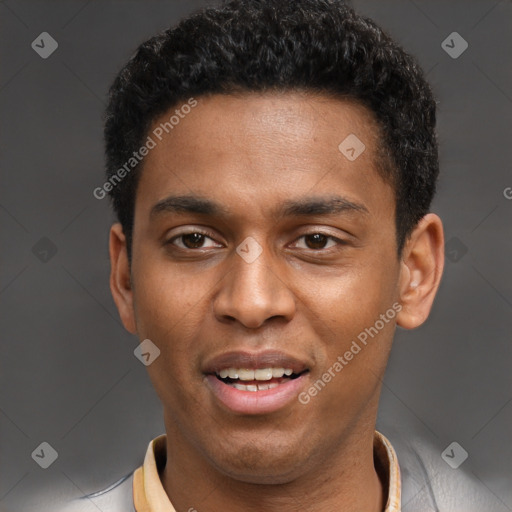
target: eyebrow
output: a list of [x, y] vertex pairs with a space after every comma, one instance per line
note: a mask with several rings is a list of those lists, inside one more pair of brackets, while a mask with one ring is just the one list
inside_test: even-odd
[[286, 201], [280, 209], [278, 217], [301, 216], [326, 215], [330, 215], [347, 212], [360, 212], [365, 214], [369, 214], [369, 210], [361, 203], [356, 203], [340, 196], [331, 196], [329, 197], [305, 198], [300, 200]]
[[150, 214], [151, 217], [163, 213], [191, 213], [215, 216], [227, 216], [228, 212], [224, 207], [208, 199], [186, 194], [185, 196], [170, 196], [156, 203], [152, 208]]
[[[359, 212], [365, 214], [369, 214], [368, 210], [363, 204], [354, 202], [340, 196], [330, 196], [328, 197], [318, 197], [304, 198], [297, 200], [289, 200], [284, 202], [277, 210], [276, 218], [283, 218], [296, 216], [332, 215], [347, 212]], [[208, 199], [192, 195], [184, 195], [182, 196], [170, 196], [156, 203], [152, 208], [150, 214], [151, 217], [164, 213], [187, 213], [198, 214], [221, 217], [229, 217], [229, 211], [220, 204]]]

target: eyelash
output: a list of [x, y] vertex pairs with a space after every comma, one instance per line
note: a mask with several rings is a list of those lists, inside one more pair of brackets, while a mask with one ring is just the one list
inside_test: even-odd
[[[177, 245], [173, 243], [179, 239], [185, 236], [195, 234], [199, 234], [213, 241], [215, 241], [211, 234], [212, 233], [205, 232], [201, 230], [195, 229], [195, 230], [187, 232], [182, 233], [173, 237], [165, 243], [168, 245]], [[327, 233], [320, 231], [313, 231], [315, 232], [306, 233], [297, 238], [295, 242], [306, 237], [318, 234], [326, 237], [328, 241], [334, 241], [338, 246], [347, 244], [344, 241]], [[302, 248], [302, 250], [306, 250], [316, 252], [327, 252], [331, 249], [333, 249], [332, 245], [331, 247], [326, 248], [316, 249]], [[185, 247], [175, 246], [181, 249], [187, 251], [198, 251], [204, 248], [201, 247], [194, 249]]]
[[[203, 236], [212, 240], [214, 240], [210, 233], [197, 229], [194, 229], [194, 230], [182, 233], [173, 237], [165, 243], [167, 244], [165, 245], [175, 245], [174, 241], [188, 235], [197, 234], [203, 235]], [[183, 250], [190, 251], [198, 250], [203, 248], [194, 249], [191, 249], [186, 247], [182, 247], [176, 246]]]

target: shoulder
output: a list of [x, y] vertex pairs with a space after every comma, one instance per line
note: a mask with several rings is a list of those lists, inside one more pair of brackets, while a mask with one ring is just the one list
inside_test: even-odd
[[125, 476], [103, 489], [93, 493], [76, 498], [67, 503], [59, 512], [98, 512], [99, 509], [103, 512], [136, 512], [134, 507], [133, 498], [133, 479], [134, 471]]
[[[441, 447], [409, 432], [388, 431], [384, 430], [384, 434], [388, 437], [396, 452], [400, 468], [402, 484], [402, 512], [421, 512], [426, 511], [458, 512], [462, 510], [466, 512], [506, 512], [508, 509], [500, 499], [493, 494], [471, 469], [470, 457], [454, 470], [441, 456], [447, 447]], [[450, 450], [449, 455], [455, 457], [461, 456], [455, 451]]]

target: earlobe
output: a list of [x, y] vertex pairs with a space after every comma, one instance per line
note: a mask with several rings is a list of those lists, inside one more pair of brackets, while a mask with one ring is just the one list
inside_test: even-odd
[[126, 238], [120, 223], [117, 223], [112, 226], [110, 231], [109, 248], [111, 265], [110, 282], [111, 292], [115, 303], [124, 326], [130, 333], [135, 334], [136, 330], [135, 318], [133, 306], [133, 295], [131, 281], [130, 263], [128, 258]]
[[421, 325], [427, 318], [431, 310], [434, 299], [440, 283], [444, 265], [444, 239], [442, 223], [439, 217], [434, 214], [427, 214], [418, 224], [411, 235], [404, 248], [402, 256], [399, 287], [400, 301], [402, 309], [397, 316], [397, 324], [406, 329], [413, 329]]

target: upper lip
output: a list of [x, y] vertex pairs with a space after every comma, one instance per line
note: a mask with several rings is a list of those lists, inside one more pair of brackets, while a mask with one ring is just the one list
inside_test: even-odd
[[203, 373], [208, 374], [218, 373], [220, 370], [230, 368], [260, 369], [265, 368], [279, 368], [292, 369], [295, 374], [301, 373], [309, 368], [306, 363], [292, 356], [280, 351], [270, 350], [257, 352], [241, 351], [231, 351], [218, 355], [207, 361], [203, 369]]

